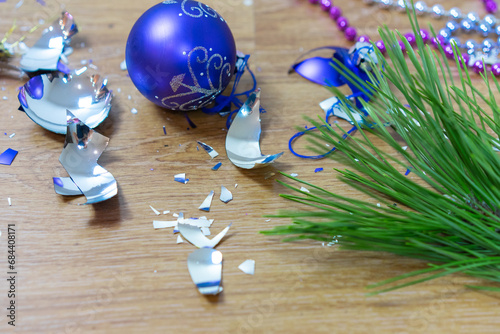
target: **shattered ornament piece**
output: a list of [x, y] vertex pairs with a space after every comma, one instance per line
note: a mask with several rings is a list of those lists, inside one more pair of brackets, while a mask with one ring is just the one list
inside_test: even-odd
[[67, 128], [66, 111], [70, 110], [73, 115], [91, 128], [97, 127], [108, 115], [111, 108], [112, 93], [107, 89], [107, 79], [103, 79], [97, 74], [89, 74], [86, 67], [68, 74], [44, 74], [31, 78], [19, 91], [18, 98], [21, 104], [21, 108], [33, 121], [49, 131], [65, 135]]
[[74, 22], [73, 16], [67, 12], [63, 12], [61, 17], [57, 20], [49, 27], [45, 29], [41, 37], [22, 57], [20, 63], [20, 68], [26, 72], [47, 71], [59, 71], [57, 70], [67, 73], [66, 66], [61, 63], [60, 60], [63, 55], [65, 47], [69, 45], [72, 36], [78, 32], [77, 26]]
[[255, 260], [247, 259], [249, 260], [246, 260], [238, 266], [239, 269], [245, 273], [250, 275], [254, 275], [255, 269]]
[[221, 185], [221, 189], [220, 200], [225, 203], [226, 203], [230, 202], [233, 198], [232, 194], [226, 187], [222, 186]]
[[207, 196], [203, 202], [199, 207], [199, 210], [206, 211], [210, 211], [210, 208], [214, 194], [214, 191], [210, 191], [209, 195]]
[[191, 253], [188, 257], [187, 263], [189, 272], [193, 281], [201, 294], [208, 295], [215, 295], [223, 291], [221, 284], [222, 278], [222, 264], [223, 256], [220, 251], [210, 248], [200, 248]]
[[211, 240], [207, 238], [199, 227], [179, 223], [178, 228], [183, 237], [192, 244], [199, 248], [190, 254], [187, 261], [188, 269], [192, 279], [201, 294], [208, 295], [215, 295], [223, 291], [221, 286], [222, 276], [222, 264], [223, 256], [221, 252], [213, 249], [227, 233], [231, 225], [228, 226]]
[[252, 92], [247, 100], [239, 110], [231, 124], [226, 137], [226, 150], [229, 160], [238, 167], [246, 169], [260, 168], [272, 163], [281, 156], [283, 152], [271, 155], [262, 155], [260, 147], [261, 124], [259, 107], [260, 105], [260, 89], [255, 90], [257, 91]]
[[9, 148], [6, 150], [1, 154], [0, 155], [0, 164], [3, 165], [11, 165], [14, 159], [17, 155], [18, 153], [18, 151]]
[[128, 37], [126, 48], [126, 65], [132, 82], [143, 95], [155, 104], [168, 109], [186, 111], [202, 108], [212, 102], [227, 87], [235, 70], [236, 50], [234, 38], [226, 22], [215, 10], [200, 2], [191, 0], [162, 1], [149, 9], [135, 23]]
[[91, 204], [103, 201], [109, 199], [117, 194], [117, 184], [112, 174], [97, 163], [98, 159], [109, 143], [109, 138], [97, 133], [68, 111], [68, 122], [66, 138], [63, 150], [60, 156], [59, 161], [68, 173], [70, 177], [54, 177], [53, 179], [55, 192], [62, 195], [74, 196], [83, 194], [87, 200], [86, 204]]

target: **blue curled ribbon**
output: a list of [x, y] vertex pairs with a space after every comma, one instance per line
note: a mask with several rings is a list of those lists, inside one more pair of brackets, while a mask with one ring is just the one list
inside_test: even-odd
[[[256, 78], [254, 74], [250, 69], [248, 65], [248, 60], [250, 57], [250, 55], [243, 55], [245, 57], [237, 56], [237, 69], [234, 80], [232, 89], [230, 95], [220, 95], [216, 97], [215, 101], [215, 106], [211, 108], [202, 108], [202, 112], [210, 115], [223, 113], [225, 109], [230, 109], [232, 104], [237, 108], [229, 112], [228, 118], [226, 122], [226, 127], [229, 128], [232, 121], [232, 118], [237, 111], [243, 106], [243, 102], [238, 98], [244, 96], [246, 100], [252, 92], [256, 90], [257, 86]], [[253, 84], [252, 88], [248, 90], [241, 93], [236, 94], [236, 90], [242, 76], [245, 72], [245, 68], [251, 76]], [[264, 108], [260, 107], [260, 112], [264, 113], [266, 112]]]
[[[334, 50], [333, 56], [329, 58], [319, 57], [312, 57], [296, 63], [292, 66], [290, 72], [294, 71], [308, 80], [327, 87], [337, 87], [347, 85], [353, 93], [345, 97], [347, 99], [354, 99], [357, 108], [362, 112], [364, 116], [369, 116], [362, 104], [361, 99], [367, 102], [373, 97], [373, 92], [365, 89], [361, 89], [351, 82], [353, 80], [356, 82], [372, 82], [368, 73], [359, 66], [361, 53], [374, 48], [372, 45], [365, 45], [358, 48], [351, 54], [348, 49], [339, 47], [327, 46], [314, 49], [301, 56], [299, 59], [310, 53], [321, 50]], [[293, 144], [295, 140], [309, 131], [317, 129], [317, 127], [313, 127], [297, 133], [289, 139], [289, 150], [297, 157], [309, 159], [322, 159], [335, 151], [336, 147], [322, 155], [308, 156], [299, 154], [293, 150]], [[334, 110], [341, 103], [340, 99], [338, 102], [332, 105], [329, 109], [325, 111], [325, 121], [328, 122], [329, 117], [335, 115]], [[336, 59], [353, 73], [348, 73], [343, 71], [339, 71], [333, 66], [333, 59]], [[341, 138], [344, 140], [358, 129], [356, 122], [352, 120], [354, 126]], [[370, 127], [374, 124], [364, 124]], [[357, 125], [362, 126], [362, 124]]]

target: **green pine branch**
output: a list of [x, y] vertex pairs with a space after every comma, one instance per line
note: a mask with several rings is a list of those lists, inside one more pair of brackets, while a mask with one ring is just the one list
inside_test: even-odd
[[[329, 157], [348, 166], [344, 170], [337, 169], [340, 179], [348, 185], [372, 197], [373, 202], [350, 198], [299, 179], [283, 174], [290, 182], [278, 181], [292, 192], [281, 196], [306, 208], [280, 212], [272, 217], [283, 217], [291, 219], [293, 225], [277, 227], [263, 234], [286, 235], [288, 241], [306, 238], [328, 242], [335, 238], [343, 249], [386, 252], [427, 261], [430, 267], [372, 285], [373, 294], [382, 293], [458, 272], [494, 282], [500, 282], [500, 158], [496, 149], [500, 149], [500, 111], [496, 101], [500, 86], [494, 76], [483, 75], [484, 87], [479, 90], [472, 81], [466, 68], [462, 69], [457, 57], [456, 63], [459, 80], [457, 84], [443, 51], [434, 52], [421, 40], [416, 17], [409, 15], [417, 41], [417, 50], [412, 49], [404, 37], [385, 28], [379, 32], [387, 48], [388, 61], [377, 63], [378, 70], [373, 71], [372, 82], [378, 82], [377, 86], [360, 81], [354, 83], [363, 90], [375, 92], [376, 98], [363, 106], [377, 127], [360, 129], [346, 140], [342, 138], [346, 133], [340, 126], [333, 126], [323, 121], [308, 120], [319, 130], [308, 134], [312, 152], [322, 153], [325, 141], [337, 147], [337, 152]], [[352, 115], [349, 108], [355, 108], [337, 88], [331, 90], [343, 100], [345, 113]], [[379, 148], [373, 138], [381, 140], [395, 152], [389, 153]], [[476, 289], [500, 292], [500, 287], [469, 286]], [[407, 58], [398, 46], [397, 38], [403, 40], [406, 46]], [[349, 74], [349, 69], [338, 62], [332, 66]], [[415, 177], [416, 182], [403, 174], [408, 167]], [[306, 187], [310, 192], [303, 191], [291, 184], [296, 182]], [[375, 48], [379, 60], [383, 59], [382, 54]]]

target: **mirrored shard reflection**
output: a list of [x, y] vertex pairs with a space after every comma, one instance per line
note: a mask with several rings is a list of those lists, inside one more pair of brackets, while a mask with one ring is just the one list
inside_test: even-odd
[[214, 195], [214, 191], [211, 191], [208, 196], [207, 196], [203, 202], [199, 207], [198, 209], [205, 211], [210, 211], [210, 208], [212, 200]]
[[33, 121], [49, 131], [65, 135], [67, 128], [66, 111], [70, 110], [72, 114], [88, 126], [94, 128], [107, 118], [111, 107], [112, 94], [107, 87], [107, 79], [103, 79], [99, 74], [90, 74], [86, 67], [67, 75], [59, 74], [43, 74], [32, 78], [23, 86], [19, 90], [18, 98], [21, 104], [21, 108]]
[[34, 72], [42, 70], [47, 71], [57, 71], [62, 64], [60, 62], [61, 55], [63, 54], [65, 47], [69, 45], [72, 36], [79, 32], [71, 14], [67, 12], [63, 12], [61, 17], [57, 20], [49, 27], [43, 31], [41, 38], [22, 56], [20, 63], [20, 68], [26, 72]]
[[197, 141], [198, 144], [209, 154], [212, 159], [218, 156], [219, 155], [217, 151], [214, 150], [211, 146], [200, 141]]
[[259, 106], [260, 108], [260, 89], [255, 90], [257, 91], [252, 92], [247, 100], [240, 109], [233, 120], [226, 136], [226, 150], [229, 160], [238, 167], [246, 169], [260, 168], [272, 163], [283, 154], [283, 152], [271, 155], [262, 155], [260, 147], [261, 124]]
[[56, 193], [71, 196], [83, 194], [87, 200], [86, 204], [91, 204], [103, 201], [109, 199], [117, 194], [117, 184], [112, 174], [97, 163], [97, 161], [109, 143], [109, 139], [91, 129], [69, 111], [67, 111], [68, 121], [66, 138], [63, 150], [60, 156], [59, 160], [69, 175], [69, 178], [65, 177], [53, 178], [54, 186]]
[[18, 152], [18, 151], [9, 148], [3, 152], [0, 156], [0, 164], [5, 165], [11, 165], [15, 157], [17, 156]]
[[255, 269], [255, 260], [247, 259], [249, 260], [246, 260], [238, 266], [239, 269], [245, 273], [250, 275], [254, 275]]
[[209, 239], [205, 236], [199, 227], [187, 224], [178, 223], [178, 227], [179, 231], [185, 239], [195, 246], [199, 248], [214, 248], [222, 239], [226, 234], [230, 228], [231, 224], [229, 225], [222, 231], [213, 238]]
[[221, 186], [221, 190], [220, 199], [222, 202], [227, 203], [233, 199], [232, 193], [225, 187], [223, 186]]
[[204, 295], [215, 295], [223, 291], [221, 284], [222, 280], [222, 262], [223, 258], [222, 253], [214, 249], [208, 248], [200, 248], [191, 253], [188, 257], [187, 264], [190, 275], [194, 283], [197, 287], [200, 293]]

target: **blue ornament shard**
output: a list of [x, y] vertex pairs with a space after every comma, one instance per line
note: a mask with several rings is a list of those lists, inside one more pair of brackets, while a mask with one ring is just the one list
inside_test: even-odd
[[9, 148], [3, 152], [0, 156], [0, 164], [5, 165], [11, 165], [15, 157], [17, 156], [18, 152], [18, 151]]

